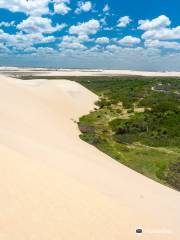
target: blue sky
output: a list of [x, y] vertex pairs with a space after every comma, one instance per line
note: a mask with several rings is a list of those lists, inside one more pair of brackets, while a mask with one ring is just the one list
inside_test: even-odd
[[0, 65], [19, 66], [56, 67], [79, 68], [95, 68], [118, 69], [151, 70], [175, 70], [180, 71], [180, 1], [176, 0], [167, 1], [159, 0], [125, 0], [111, 0], [107, 1], [101, 0], [86, 1], [64, 0], [0, 0]]

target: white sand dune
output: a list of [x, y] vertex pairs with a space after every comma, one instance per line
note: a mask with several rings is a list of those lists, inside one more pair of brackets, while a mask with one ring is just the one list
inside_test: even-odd
[[132, 76], [140, 76], [159, 77], [180, 77], [180, 72], [156, 72], [140, 71], [122, 70], [92, 70], [81, 70], [75, 69], [77, 70], [67, 69], [61, 70], [63, 69], [55, 71], [48, 71], [44, 72], [41, 70], [42, 71], [37, 71], [36, 75], [39, 76], [45, 76], [42, 74], [45, 74], [47, 76], [121, 76], [125, 75]]
[[[82, 115], [87, 113], [92, 109], [97, 97], [86, 89], [76, 83], [64, 80], [60, 81], [48, 81], [44, 80], [30, 81], [22, 81], [0, 76], [0, 208], [0, 239], [5, 240], [132, 240], [141, 238], [147, 240], [180, 240], [180, 193], [159, 184], [129, 169], [113, 160], [93, 147], [80, 140], [78, 136], [79, 132], [77, 126], [74, 122]], [[135, 231], [138, 226], [144, 230], [141, 236], [136, 235]]]
[[15, 73], [20, 75], [24, 73], [31, 75], [42, 76], [121, 76], [125, 75], [134, 76], [140, 76], [159, 77], [180, 77], [180, 72], [168, 71], [161, 72], [145, 71], [122, 70], [113, 70], [93, 69], [58, 69], [38, 68], [27, 68], [7, 67], [0, 67], [0, 72], [5, 72], [10, 74]]

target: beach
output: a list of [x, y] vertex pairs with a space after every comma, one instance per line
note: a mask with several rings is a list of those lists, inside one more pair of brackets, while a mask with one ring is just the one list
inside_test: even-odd
[[[94, 109], [97, 96], [77, 83], [66, 80], [31, 80], [25, 81], [7, 76], [14, 72], [18, 74], [24, 72], [30, 74], [36, 69], [16, 69], [2, 68], [0, 78], [0, 160], [0, 176], [1, 180], [0, 193], [0, 239], [7, 240], [60, 240], [120, 240], [132, 240], [140, 238], [144, 240], [180, 240], [180, 193], [151, 180], [122, 165], [90, 145], [79, 139], [78, 118]], [[180, 73], [168, 73], [98, 70], [89, 71], [73, 70], [62, 70], [52, 71], [40, 69], [36, 72], [36, 76], [102, 76], [125, 75], [152, 76], [174, 76], [179, 77]], [[142, 229], [142, 235], [135, 234], [138, 228]]]
[[49, 77], [56, 76], [77, 76], [75, 77], [82, 76], [138, 76], [157, 77], [180, 77], [180, 72], [170, 72], [166, 71], [162, 72], [148, 71], [143, 71], [123, 70], [114, 70], [94, 69], [61, 69], [41, 68], [31, 68], [5, 67], [0, 67], [0, 73], [5, 73], [9, 75], [20, 75], [20, 76], [24, 74], [27, 75], [40, 76], [45, 76]]

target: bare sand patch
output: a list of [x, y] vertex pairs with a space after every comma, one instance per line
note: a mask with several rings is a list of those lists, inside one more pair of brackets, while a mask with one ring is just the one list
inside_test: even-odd
[[6, 67], [0, 67], [0, 72], [12, 75], [20, 75], [25, 74], [25, 75], [42, 76], [93, 76], [139, 76], [160, 77], [180, 77], [180, 72], [170, 71], [158, 72], [148, 71], [118, 70], [114, 70], [94, 69], [62, 69], [42, 68], [26, 68]]

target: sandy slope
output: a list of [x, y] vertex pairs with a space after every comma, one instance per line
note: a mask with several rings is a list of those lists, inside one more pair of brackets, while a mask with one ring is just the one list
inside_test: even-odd
[[[65, 81], [48, 81], [44, 80], [32, 81], [22, 81], [0, 76], [0, 208], [0, 239], [5, 240], [107, 240], [132, 240], [136, 239], [159, 240], [180, 240], [180, 193], [165, 187], [146, 178], [123, 166], [84, 142], [78, 138], [78, 129], [73, 121], [93, 108], [93, 103], [97, 97], [76, 83]], [[143, 236], [137, 236], [134, 231], [138, 226], [143, 228]]]

